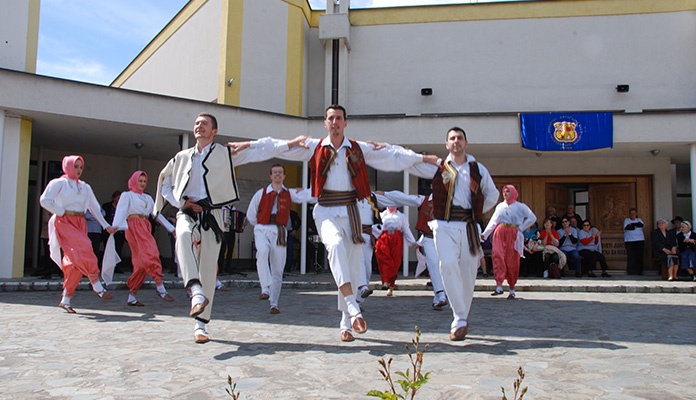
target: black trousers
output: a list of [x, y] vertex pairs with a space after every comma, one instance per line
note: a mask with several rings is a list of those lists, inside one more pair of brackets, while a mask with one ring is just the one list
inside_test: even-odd
[[626, 251], [627, 259], [627, 275], [642, 275], [643, 271], [643, 265], [644, 241], [635, 241], [631, 242], [625, 242]]

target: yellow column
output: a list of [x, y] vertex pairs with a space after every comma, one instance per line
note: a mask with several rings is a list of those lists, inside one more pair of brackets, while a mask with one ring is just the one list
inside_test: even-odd
[[288, 5], [288, 12], [287, 54], [286, 69], [286, 115], [302, 116], [303, 112], [304, 76], [304, 59], [305, 61], [304, 37], [305, 17], [302, 9], [296, 6]]
[[238, 106], [241, 104], [241, 86], [243, 82], [241, 75], [242, 55], [243, 12], [244, 8], [244, 0], [222, 0], [221, 42], [219, 72], [218, 95], [218, 103], [222, 104]]
[[25, 253], [25, 240], [27, 228], [27, 208], [30, 154], [32, 124], [31, 120], [23, 117], [20, 123], [20, 141], [18, 149], [19, 153], [17, 169], [16, 202], [14, 228], [14, 242], [12, 266], [12, 277], [16, 278], [24, 276]]

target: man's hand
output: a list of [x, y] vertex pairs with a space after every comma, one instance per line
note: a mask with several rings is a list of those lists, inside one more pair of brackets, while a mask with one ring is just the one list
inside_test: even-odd
[[425, 154], [427, 155], [423, 155], [423, 162], [435, 165], [435, 166], [439, 166], [441, 161], [441, 159], [436, 155], [435, 155]]
[[379, 150], [386, 147], [388, 143], [369, 141], [365, 142], [373, 146], [374, 148], [374, 150]]
[[289, 148], [300, 147], [307, 149], [308, 147], [305, 142], [306, 140], [310, 138], [309, 136], [305, 135], [300, 135], [295, 138], [291, 140], [289, 140], [287, 144]]
[[250, 148], [251, 144], [250, 140], [245, 142], [228, 142], [225, 146], [232, 148], [232, 154], [235, 154], [240, 151]]
[[202, 207], [192, 200], [187, 198], [182, 208], [183, 209], [190, 209], [195, 213], [200, 213], [203, 211]]

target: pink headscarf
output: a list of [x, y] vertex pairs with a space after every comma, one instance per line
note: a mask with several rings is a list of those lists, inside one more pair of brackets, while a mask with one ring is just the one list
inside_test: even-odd
[[143, 171], [135, 171], [132, 175], [128, 181], [128, 189], [137, 194], [141, 194], [144, 192], [138, 188], [138, 181], [140, 176], [143, 175], [147, 178], [147, 174]]
[[61, 177], [66, 177], [73, 180], [80, 182], [76, 175], [74, 166], [76, 161], [79, 160], [81, 161], [84, 169], [85, 164], [84, 160], [81, 156], [77, 155], [70, 155], [64, 157], [62, 161], [62, 169], [65, 174]]
[[512, 185], [506, 185], [503, 187], [508, 189], [510, 193], [510, 199], [505, 199], [506, 204], [511, 204], [515, 202], [517, 200], [518, 196], [518, 192], [514, 186]]

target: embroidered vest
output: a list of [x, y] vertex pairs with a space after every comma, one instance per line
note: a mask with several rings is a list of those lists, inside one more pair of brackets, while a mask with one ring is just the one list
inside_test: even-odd
[[[442, 220], [449, 220], [454, 192], [454, 187], [457, 175], [457, 170], [451, 166], [446, 161], [439, 168], [432, 181], [433, 193], [433, 214], [435, 219]], [[481, 222], [483, 218], [483, 195], [480, 184], [482, 178], [476, 161], [468, 162], [470, 169], [470, 190], [473, 218], [475, 222]]]
[[[259, 224], [271, 224], [271, 215], [276, 196], [276, 191], [271, 191], [262, 195], [258, 208], [257, 220]], [[278, 204], [278, 208], [274, 223], [278, 225], [286, 226], [289, 220], [291, 198], [290, 194], [287, 190], [283, 189], [279, 192]]]
[[[349, 140], [352, 147], [346, 150], [347, 164], [353, 185], [356, 191], [358, 200], [366, 198], [370, 196], [371, 192], [366, 162], [359, 144], [353, 140]], [[319, 144], [316, 148], [313, 156], [310, 162], [310, 169], [312, 188], [312, 195], [317, 198], [321, 197], [328, 174], [333, 161], [337, 154], [336, 150], [332, 147]]]
[[417, 230], [429, 235], [432, 235], [432, 231], [428, 225], [428, 221], [434, 219], [433, 210], [433, 202], [429, 200], [429, 196], [426, 197], [419, 208], [419, 213], [417, 222], [415, 226]]

